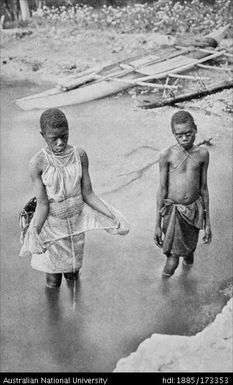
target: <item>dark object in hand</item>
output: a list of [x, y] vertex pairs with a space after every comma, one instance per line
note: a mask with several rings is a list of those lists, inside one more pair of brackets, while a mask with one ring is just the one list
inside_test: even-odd
[[24, 239], [27, 231], [29, 227], [31, 221], [35, 212], [37, 203], [36, 197], [31, 198], [29, 201], [24, 207], [22, 211], [20, 212], [19, 217], [19, 223], [21, 231], [21, 235], [20, 239], [22, 243]]

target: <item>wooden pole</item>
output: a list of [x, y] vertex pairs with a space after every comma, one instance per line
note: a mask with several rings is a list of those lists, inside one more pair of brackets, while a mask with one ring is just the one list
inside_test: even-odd
[[4, 27], [5, 15], [2, 15], [1, 17], [0, 28], [3, 29]]
[[198, 64], [198, 67], [205, 69], [215, 70], [220, 71], [228, 71], [232, 72], [233, 70], [232, 68], [224, 67], [211, 66], [211, 65]]
[[204, 96], [222, 91], [224, 89], [228, 89], [233, 88], [233, 81], [225, 81], [213, 86], [208, 88], [209, 89], [199, 90], [194, 92], [188, 93], [178, 96], [174, 98], [170, 98], [162, 100], [161, 101], [161, 97], [158, 101], [144, 102], [140, 107], [147, 109], [153, 108], [162, 107], [166, 105], [173, 105], [177, 103], [197, 98], [200, 98]]
[[30, 12], [28, 2], [28, 0], [19, 0], [20, 4], [21, 14], [22, 16], [22, 20], [25, 21], [29, 19], [30, 17]]
[[193, 76], [186, 75], [174, 74], [170, 74], [167, 76], [174, 78], [189, 80], [197, 81], [202, 80], [208, 80], [211, 78], [207, 77]]
[[124, 79], [114, 78], [109, 79], [109, 80], [126, 83], [133, 86], [140, 86], [152, 88], [165, 89], [177, 89], [178, 87], [176, 86], [164, 84], [153, 83], [145, 82], [141, 82], [136, 80]]
[[160, 79], [167, 77], [170, 74], [174, 74], [182, 72], [195, 67], [198, 64], [200, 64], [206, 61], [211, 60], [218, 57], [223, 55], [225, 53], [221, 51], [222, 52], [217, 52], [211, 55], [209, 55], [199, 60], [195, 59], [189, 64], [176, 68], [173, 70], [166, 71], [158, 74], [146, 76], [144, 76], [136, 80], [140, 81], [144, 82], [144, 81]]
[[[185, 49], [176, 51], [163, 57], [158, 58], [154, 60], [148, 61], [148, 62], [143, 64], [143, 67], [149, 66], [149, 65], [162, 62], [178, 56], [192, 52], [195, 49], [191, 48], [188, 48], [190, 49]], [[142, 67], [140, 64], [139, 66], [133, 67], [129, 68], [131, 69], [126, 69], [123, 71], [118, 71], [115, 73], [108, 75], [107, 75], [101, 80], [106, 80], [116, 77], [120, 78], [136, 71]]]

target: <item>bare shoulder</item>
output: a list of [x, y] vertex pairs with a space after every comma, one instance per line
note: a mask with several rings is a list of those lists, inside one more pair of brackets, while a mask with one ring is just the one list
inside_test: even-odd
[[81, 160], [82, 166], [87, 167], [88, 167], [88, 165], [89, 163], [87, 154], [85, 150], [81, 148], [78, 148], [78, 152]]
[[160, 160], [163, 161], [168, 161], [175, 151], [176, 146], [175, 148], [175, 146], [172, 146], [168, 148], [161, 151], [160, 156]]
[[209, 160], [209, 152], [206, 148], [199, 146], [195, 146], [193, 150], [193, 153], [198, 156], [200, 160], [204, 162]]
[[160, 157], [161, 159], [165, 159], [168, 158], [171, 152], [171, 147], [164, 149], [160, 152]]
[[29, 164], [29, 171], [31, 175], [41, 174], [43, 171], [45, 162], [43, 153], [41, 151], [35, 155], [30, 159]]

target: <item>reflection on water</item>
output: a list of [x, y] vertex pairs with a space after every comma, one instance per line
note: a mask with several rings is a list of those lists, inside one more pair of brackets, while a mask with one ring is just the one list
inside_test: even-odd
[[[194, 294], [197, 293], [197, 280], [191, 275], [192, 267], [187, 267], [183, 265], [182, 266], [179, 275], [177, 283], [180, 288], [180, 294], [184, 295], [186, 297]], [[171, 289], [173, 293], [174, 292], [174, 288], [173, 279], [162, 276], [161, 279], [161, 284], [159, 285], [159, 289], [164, 297], [169, 298], [169, 294], [171, 294]]]
[[179, 281], [178, 281], [180, 286], [183, 291], [184, 295], [191, 297], [196, 295], [198, 292], [197, 286], [198, 284], [197, 279], [191, 275], [191, 267], [188, 267], [182, 266], [182, 270], [180, 275], [179, 277]]
[[[60, 317], [61, 307], [60, 289], [52, 288], [45, 286], [45, 294], [47, 302], [47, 307], [49, 318], [48, 316], [49, 322], [54, 325], [55, 323], [59, 322]], [[75, 312], [77, 304], [79, 300], [80, 290], [80, 281], [79, 279], [77, 280], [66, 280], [66, 286], [68, 290], [69, 296], [69, 300], [70, 308], [72, 308]]]
[[79, 279], [77, 280], [66, 280], [66, 285], [69, 291], [70, 301], [71, 304], [74, 311], [76, 309], [76, 305], [78, 301], [79, 295], [80, 284], [80, 280]]
[[158, 289], [160, 293], [160, 309], [157, 314], [158, 320], [158, 327], [156, 332], [163, 334], [187, 335], [192, 333], [192, 328], [194, 313], [194, 306], [197, 312], [200, 305], [200, 298], [201, 294], [198, 287], [198, 282], [194, 275], [193, 277], [190, 271], [182, 269], [179, 274], [176, 272], [177, 276], [170, 278], [162, 278]]
[[60, 302], [60, 290], [58, 289], [52, 289], [45, 286], [45, 294], [47, 302], [47, 308], [48, 320], [48, 324], [50, 324], [54, 326], [57, 323], [59, 323], [61, 309]]
[[81, 320], [78, 307], [80, 281], [67, 281], [65, 289], [68, 295], [65, 299], [61, 289], [49, 288], [45, 287], [45, 294], [47, 306], [44, 316], [46, 321], [44, 330], [47, 339], [46, 348], [51, 358], [62, 371], [67, 369], [71, 370], [75, 367], [76, 357], [79, 353], [79, 341], [83, 340], [80, 337], [80, 332], [82, 328]]

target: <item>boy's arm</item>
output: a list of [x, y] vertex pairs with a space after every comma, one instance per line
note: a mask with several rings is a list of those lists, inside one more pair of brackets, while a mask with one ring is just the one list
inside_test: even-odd
[[30, 174], [34, 187], [35, 194], [37, 202], [36, 208], [34, 216], [34, 228], [37, 234], [39, 234], [41, 230], [48, 215], [49, 207], [49, 203], [45, 187], [42, 181], [41, 175], [42, 171], [39, 165], [39, 163], [37, 159], [34, 158], [30, 161], [29, 166], [29, 170]]
[[163, 246], [162, 235], [161, 223], [162, 221], [161, 210], [163, 206], [164, 200], [167, 196], [168, 192], [168, 157], [167, 152], [163, 152], [160, 156], [159, 165], [160, 179], [160, 183], [159, 188], [157, 194], [157, 198], [156, 219], [154, 236], [154, 240], [156, 245], [161, 248]]
[[82, 176], [81, 185], [82, 195], [84, 202], [85, 202], [94, 209], [100, 212], [108, 217], [114, 221], [118, 228], [120, 224], [113, 214], [111, 212], [104, 204], [96, 195], [93, 190], [89, 173], [89, 161], [86, 153], [84, 150], [80, 150], [79, 154], [80, 154], [81, 161], [82, 167]]
[[207, 180], [207, 174], [209, 162], [209, 152], [206, 150], [203, 163], [202, 164], [201, 177], [200, 194], [202, 198], [205, 212], [204, 213], [204, 235], [203, 239], [206, 244], [210, 243], [212, 238], [209, 209], [209, 194]]

